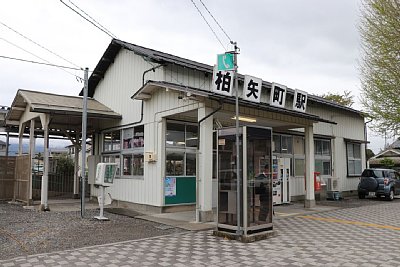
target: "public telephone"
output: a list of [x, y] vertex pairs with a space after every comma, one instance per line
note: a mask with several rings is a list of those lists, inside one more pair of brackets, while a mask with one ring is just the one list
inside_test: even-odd
[[113, 185], [114, 177], [115, 177], [118, 165], [117, 163], [98, 163], [96, 170], [95, 186], [99, 186], [100, 188], [100, 196], [98, 196], [98, 200], [100, 208], [100, 214], [99, 216], [95, 216], [96, 219], [101, 220], [108, 220], [108, 218], [104, 217], [105, 194], [105, 187], [109, 187], [109, 186]]
[[97, 185], [106, 186], [110, 186], [113, 184], [114, 178], [115, 177], [118, 165], [117, 163], [98, 163], [96, 170], [96, 174], [95, 183]]

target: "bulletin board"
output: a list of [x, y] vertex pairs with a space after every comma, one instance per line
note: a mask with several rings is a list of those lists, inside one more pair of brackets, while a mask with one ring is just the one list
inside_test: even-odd
[[165, 205], [186, 204], [191, 204], [196, 203], [196, 176], [181, 176], [177, 177], [164, 177], [164, 193]]

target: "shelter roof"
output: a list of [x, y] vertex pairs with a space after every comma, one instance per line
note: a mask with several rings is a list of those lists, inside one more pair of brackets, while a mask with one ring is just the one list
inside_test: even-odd
[[[50, 114], [51, 118], [51, 123], [50, 127], [76, 130], [81, 128], [81, 120], [83, 108], [83, 97], [61, 95], [42, 92], [19, 89], [14, 99], [10, 109], [6, 116], [6, 126], [18, 126], [21, 119], [26, 112], [41, 113]], [[89, 98], [87, 105], [87, 115], [88, 121], [98, 121], [107, 119], [120, 120], [122, 116], [96, 100]], [[92, 122], [92, 127], [96, 128]]]

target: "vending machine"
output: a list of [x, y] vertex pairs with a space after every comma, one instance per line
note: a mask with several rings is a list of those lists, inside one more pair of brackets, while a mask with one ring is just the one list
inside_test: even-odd
[[290, 168], [291, 170], [290, 158], [279, 158], [279, 172], [280, 176], [279, 181], [280, 179], [281, 198], [281, 202], [282, 204], [286, 203], [290, 203], [291, 199], [290, 192]]
[[273, 180], [273, 204], [278, 205], [288, 203], [290, 203], [291, 198], [290, 195], [290, 168], [291, 170], [290, 162], [290, 158], [285, 158], [281, 157], [273, 156], [273, 176], [272, 174]]

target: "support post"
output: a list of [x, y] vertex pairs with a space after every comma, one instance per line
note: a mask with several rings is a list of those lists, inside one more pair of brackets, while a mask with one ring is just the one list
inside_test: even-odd
[[[198, 212], [197, 221], [204, 222], [213, 221], [212, 200], [212, 168], [210, 167], [214, 163], [212, 162], [213, 146], [213, 117], [212, 115], [200, 123], [199, 127], [200, 137], [199, 155], [198, 158], [198, 170], [196, 179], [198, 179], [198, 198], [197, 200], [199, 208]], [[212, 109], [204, 107], [198, 108], [198, 120], [200, 121], [213, 111]]]
[[44, 171], [42, 179], [41, 190], [41, 205], [40, 209], [44, 211], [48, 211], [50, 210], [48, 204], [48, 184], [49, 162], [49, 115], [47, 114], [43, 114], [42, 125], [44, 129]]
[[32, 192], [33, 178], [33, 174], [32, 169], [34, 165], [35, 151], [35, 145], [34, 132], [35, 123], [34, 119], [31, 119], [30, 124], [29, 148], [29, 152], [31, 159], [31, 165], [29, 173], [30, 173], [29, 177], [28, 188], [28, 202], [27, 204], [28, 206], [33, 205]]
[[79, 155], [80, 151], [79, 140], [79, 136], [77, 133], [76, 138], [74, 144], [74, 175], [73, 194], [73, 198], [79, 198], [79, 174], [78, 176], [79, 170]]
[[235, 100], [236, 125], [236, 166], [237, 188], [237, 208], [236, 206], [237, 212], [237, 229], [236, 233], [238, 236], [242, 235], [241, 224], [241, 201], [242, 203], [241, 196], [241, 184], [242, 176], [240, 172], [240, 148], [239, 117], [239, 104], [238, 71], [237, 59], [238, 49], [236, 41], [231, 43], [234, 45], [235, 52], [234, 50], [234, 69], [235, 93], [236, 91]]
[[304, 207], [306, 208], [310, 208], [315, 207], [315, 203], [314, 180], [314, 150], [313, 129], [313, 125], [310, 125], [305, 127], [305, 165], [306, 173], [305, 177], [306, 181], [306, 193]]
[[81, 149], [82, 153], [81, 176], [82, 177], [81, 184], [82, 184], [81, 189], [81, 218], [84, 218], [85, 212], [85, 193], [86, 171], [86, 141], [87, 119], [87, 108], [88, 86], [88, 73], [89, 69], [85, 67], [84, 74], [84, 88], [83, 101], [82, 122], [82, 136]]
[[6, 134], [6, 157], [10, 156], [9, 155], [9, 131], [7, 131]]

